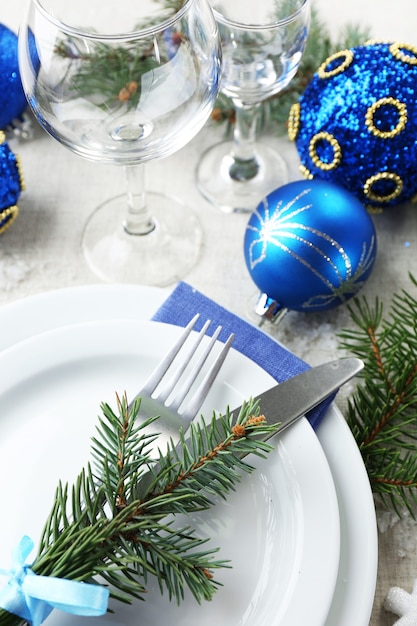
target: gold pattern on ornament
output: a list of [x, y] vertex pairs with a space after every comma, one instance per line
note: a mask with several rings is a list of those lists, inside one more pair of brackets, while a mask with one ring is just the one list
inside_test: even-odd
[[9, 226], [14, 222], [17, 217], [19, 210], [15, 204], [14, 206], [9, 207], [0, 211], [0, 234], [6, 231]]
[[1, 145], [6, 142], [6, 136], [4, 132], [0, 130], [0, 145]]
[[[354, 54], [352, 50], [347, 49], [335, 53], [326, 59], [320, 66], [317, 71], [318, 76], [322, 79], [324, 79], [332, 77], [342, 73], [350, 66], [354, 58]], [[327, 69], [333, 62], [341, 59], [344, 59], [338, 66], [333, 69]]]
[[[389, 49], [392, 55], [398, 60], [405, 63], [412, 65], [417, 65], [417, 47], [406, 43], [400, 43], [396, 42], [391, 45]], [[411, 53], [412, 54], [406, 54], [405, 50]]]
[[[315, 166], [325, 171], [329, 171], [335, 169], [340, 165], [342, 154], [342, 150], [340, 145], [336, 138], [331, 134], [325, 131], [321, 131], [312, 137], [310, 141], [309, 150], [310, 157]], [[328, 162], [323, 161], [319, 156], [317, 152], [317, 145], [322, 142], [327, 142], [333, 150], [333, 160]]]
[[[371, 133], [377, 137], [383, 139], [390, 139], [400, 134], [405, 128], [408, 121], [408, 117], [406, 104], [395, 98], [391, 97], [384, 97], [372, 104], [368, 109], [365, 116], [365, 123]], [[393, 107], [397, 109], [398, 115], [398, 121], [395, 127], [388, 131], [383, 131], [378, 128], [375, 123], [375, 116], [383, 107]]]
[[365, 207], [368, 213], [373, 215], [377, 215], [381, 214], [386, 210], [382, 207], [379, 207], [371, 205], [365, 205]]
[[373, 38], [375, 39], [370, 39], [365, 41], [363, 45], [365, 46], [382, 45], [390, 45], [393, 43], [392, 40], [381, 40], [377, 39]]
[[295, 141], [297, 137], [300, 128], [301, 108], [300, 103], [294, 103], [290, 109], [288, 121], [288, 136], [291, 141]]
[[300, 172], [306, 179], [311, 180], [315, 177], [314, 176], [310, 170], [305, 166], [301, 164], [299, 167], [299, 170]]
[[[403, 189], [403, 182], [401, 178], [398, 174], [390, 172], [381, 172], [368, 178], [364, 185], [364, 194], [369, 199], [376, 202], [389, 202], [396, 199], [401, 193]], [[392, 181], [395, 185], [395, 189], [391, 193], [384, 195], [380, 195], [373, 190], [375, 184], [384, 180]]]
[[25, 179], [24, 178], [22, 165], [20, 156], [19, 155], [15, 155], [17, 170], [18, 170], [20, 187], [21, 191], [25, 191], [26, 187]]

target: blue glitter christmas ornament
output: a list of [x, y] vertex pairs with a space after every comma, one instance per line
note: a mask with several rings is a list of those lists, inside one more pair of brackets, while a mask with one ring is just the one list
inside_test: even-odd
[[19, 157], [14, 154], [7, 143], [4, 133], [0, 130], [0, 234], [4, 232], [13, 222], [16, 218], [18, 214], [18, 209], [17, 202], [21, 192], [24, 188], [24, 183], [20, 165]]
[[362, 46], [341, 51], [331, 56], [321, 65], [300, 99], [291, 109], [289, 120], [289, 137], [295, 141], [301, 162], [301, 171], [308, 178], [318, 178], [339, 184], [354, 194], [365, 206], [378, 209], [417, 199], [417, 47], [399, 43], [370, 42]]
[[375, 229], [371, 217], [356, 197], [338, 185], [316, 179], [309, 181], [299, 181], [290, 183], [275, 190], [262, 201], [250, 217], [245, 234], [244, 243], [245, 259], [250, 275], [262, 294], [260, 300], [267, 317], [274, 317], [279, 311], [288, 309], [307, 312], [331, 309], [347, 301], [359, 291], [370, 275], [375, 261], [377, 246]]
[[12, 31], [2, 24], [0, 24], [0, 125], [0, 129], [4, 129], [16, 119], [21, 117], [27, 106], [27, 101], [23, 89], [20, 76], [18, 62], [17, 41], [17, 37]]

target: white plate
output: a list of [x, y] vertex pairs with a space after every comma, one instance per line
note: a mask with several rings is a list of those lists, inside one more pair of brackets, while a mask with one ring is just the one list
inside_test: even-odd
[[[296, 626], [308, 620], [309, 624], [320, 626], [326, 617], [333, 594], [338, 567], [340, 547], [338, 506], [332, 477], [322, 448], [307, 422], [303, 420], [279, 440], [268, 461], [255, 459], [256, 473], [243, 478], [238, 490], [226, 503], [220, 502], [209, 514], [196, 516], [193, 522], [202, 534], [221, 547], [221, 554], [232, 561], [233, 569], [222, 571], [218, 578], [225, 584], [211, 603], [199, 606], [189, 597], [179, 609], [152, 585], [145, 603], [136, 603], [129, 611], [117, 606], [115, 615], [102, 619], [102, 623], [134, 624], [138, 615], [143, 626], [162, 623], [169, 610], [171, 625], [212, 624], [214, 620], [229, 624], [255, 625], [262, 623]], [[68, 326], [32, 337], [4, 351], [0, 356], [0, 412], [2, 416], [0, 446], [0, 498], [14, 514], [1, 520], [0, 562], [5, 563], [10, 557], [10, 550], [25, 533], [37, 542], [51, 504], [58, 479], [72, 482], [89, 458], [90, 439], [94, 432], [100, 400], [115, 405], [115, 392], [132, 396], [181, 331], [176, 327], [164, 324], [123, 320]], [[251, 361], [237, 352], [232, 351], [202, 410], [210, 417], [212, 408], [224, 410], [228, 404], [236, 407], [246, 398], [248, 388], [255, 395], [273, 384], [273, 380]], [[82, 623], [79, 618], [66, 618], [55, 612], [49, 623]], [[14, 464], [13, 489], [10, 489], [10, 469]], [[17, 449], [21, 463], [15, 463]]]
[[[354, 440], [339, 410], [333, 404], [318, 430], [318, 438], [326, 454], [336, 488], [339, 506], [341, 529], [341, 553], [335, 593], [325, 626], [365, 626], [369, 623], [375, 590], [377, 566], [377, 537], [374, 505], [366, 471]], [[0, 350], [42, 331], [73, 323], [99, 319], [149, 319], [168, 295], [168, 290], [123, 285], [119, 286], [98, 285], [65, 289], [45, 293], [15, 302], [0, 309], [0, 320], [3, 331], [0, 335]]]

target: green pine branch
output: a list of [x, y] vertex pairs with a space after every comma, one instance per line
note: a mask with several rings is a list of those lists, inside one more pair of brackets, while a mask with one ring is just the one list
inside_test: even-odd
[[142, 74], [156, 69], [159, 64], [155, 57], [154, 51], [148, 42], [140, 43], [136, 42], [130, 46], [125, 47], [96, 42], [93, 48], [83, 49], [84, 42], [69, 37], [57, 44], [54, 51], [57, 56], [65, 60], [66, 68], [62, 84], [66, 83], [71, 91], [101, 107], [113, 109], [117, 107], [126, 106], [130, 108], [137, 106], [141, 92], [141, 78]]
[[[70, 89], [76, 94], [105, 108], [126, 107], [136, 107], [140, 99], [141, 89], [140, 76], [157, 68], [161, 61], [155, 58], [155, 48], [145, 40], [142, 44], [136, 42], [130, 47], [119, 47], [97, 42], [93, 48], [85, 48], [83, 42], [69, 37], [56, 45], [55, 54], [66, 62], [65, 77], [62, 81], [68, 83], [68, 74], [71, 74]], [[347, 24], [336, 39], [332, 38], [328, 27], [320, 18], [317, 11], [313, 9], [307, 45], [300, 64], [299, 70], [286, 89], [263, 103], [259, 123], [261, 129], [272, 124], [282, 133], [286, 132], [288, 118], [291, 106], [299, 100], [317, 69], [330, 55], [339, 50], [360, 45], [369, 38], [370, 34], [368, 29], [356, 24]], [[235, 111], [232, 101], [220, 92], [212, 113], [212, 119], [217, 122], [226, 124], [226, 133], [232, 130], [235, 120]], [[168, 15], [173, 15], [182, 5], [182, 0], [163, 0], [163, 11]], [[176, 47], [178, 37], [183, 41], [187, 38], [185, 33], [175, 32], [172, 36], [171, 46]], [[141, 26], [149, 27], [154, 23], [150, 20]], [[159, 55], [163, 54], [165, 46], [161, 47]]]
[[[58, 483], [54, 504], [46, 522], [35, 560], [31, 568], [36, 574], [98, 584], [98, 578], [108, 584], [112, 598], [129, 603], [134, 598], [143, 599], [149, 579], [153, 576], [158, 582], [160, 590], [178, 603], [184, 598], [185, 590], [189, 589], [198, 603], [211, 599], [220, 584], [214, 576], [218, 569], [231, 566], [229, 562], [217, 557], [218, 549], [207, 545], [207, 539], [202, 539], [191, 525], [177, 525], [178, 514], [188, 514], [210, 508], [217, 497], [225, 498], [236, 486], [244, 472], [250, 472], [253, 468], [241, 458], [249, 453], [264, 456], [272, 447], [258, 438], [267, 433], [274, 433], [278, 425], [267, 425], [256, 404], [247, 402], [237, 416], [227, 411], [222, 417], [214, 414], [208, 424], [204, 421], [191, 427], [188, 440], [183, 433], [177, 446], [172, 443], [156, 458], [152, 451], [158, 443], [158, 435], [148, 435], [149, 426], [159, 424], [155, 418], [141, 424], [136, 419], [140, 406], [139, 400], [129, 412], [127, 398], [117, 398], [117, 413], [109, 405], [103, 404], [96, 435], [92, 441], [92, 463], [81, 471], [74, 485]], [[0, 609], [0, 626], [20, 624], [23, 620]]]
[[[103, 108], [112, 109], [122, 107], [133, 108], [137, 106], [141, 95], [141, 78], [145, 73], [150, 73], [169, 61], [169, 54], [178, 46], [179, 42], [187, 42], [186, 32], [171, 30], [171, 51], [165, 37], [162, 46], [159, 46], [158, 38], [138, 37], [129, 45], [122, 46], [98, 41], [87, 45], [81, 37], [69, 36], [57, 43], [54, 50], [55, 57], [65, 62], [61, 83], [63, 87]], [[133, 30], [149, 29], [175, 15], [183, 6], [185, 0], [163, 0], [156, 15], [146, 18], [142, 22], [132, 26]]]
[[[365, 364], [361, 382], [348, 403], [347, 420], [362, 454], [374, 493], [378, 495], [384, 504], [398, 513], [405, 507], [414, 515], [417, 502], [417, 298], [403, 290], [393, 296], [390, 312], [386, 316], [381, 303], [377, 297], [372, 307], [365, 298], [355, 299], [349, 309], [355, 328], [340, 332], [343, 347], [364, 360]], [[412, 285], [417, 286], [416, 278], [410, 276]]]

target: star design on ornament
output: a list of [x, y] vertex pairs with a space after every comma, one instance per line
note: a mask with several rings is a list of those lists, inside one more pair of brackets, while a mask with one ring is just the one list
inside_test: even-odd
[[[349, 276], [341, 283], [339, 287], [331, 286], [331, 294], [322, 296], [318, 295], [303, 304], [303, 308], [307, 309], [313, 306], [321, 305], [328, 306], [337, 299], [342, 302], [348, 299], [352, 294], [356, 294], [366, 282], [366, 276], [374, 260], [375, 254], [376, 238], [372, 237], [368, 250], [365, 242], [363, 243], [361, 256], [356, 269], [353, 275]], [[361, 280], [364, 275], [365, 279]]]
[[[296, 196], [289, 202], [283, 206], [283, 201], [278, 202], [272, 212], [266, 197], [263, 201], [264, 212], [263, 216], [258, 209], [254, 210], [259, 222], [259, 227], [255, 227], [249, 224], [248, 229], [258, 233], [258, 237], [252, 241], [249, 251], [251, 269], [264, 260], [267, 256], [267, 249], [270, 244], [275, 245], [288, 252], [289, 248], [282, 243], [277, 237], [284, 233], [291, 237], [291, 229], [300, 228], [300, 223], [291, 221], [300, 213], [310, 209], [312, 205], [308, 203], [291, 211], [292, 207], [297, 203], [299, 199], [311, 191], [306, 189]], [[259, 244], [261, 244], [260, 250], [258, 252]]]
[[[305, 196], [309, 196], [311, 188], [306, 188], [285, 204], [281, 199], [272, 209], [268, 202], [268, 198], [264, 199], [261, 206], [254, 211], [258, 221], [257, 225], [249, 224], [248, 228], [258, 235], [251, 241], [249, 248], [249, 260], [251, 270], [264, 261], [268, 261], [268, 250], [273, 246], [278, 248], [283, 252], [289, 255], [313, 274], [326, 287], [327, 293], [322, 295], [316, 295], [301, 306], [306, 309], [319, 306], [330, 307], [335, 301], [344, 302], [362, 287], [366, 279], [362, 279], [369, 271], [375, 257], [376, 240], [374, 236], [368, 245], [363, 241], [361, 256], [354, 272], [350, 258], [343, 246], [331, 235], [308, 224], [296, 220], [300, 214], [313, 209], [313, 202], [298, 202]], [[317, 259], [321, 259], [322, 264], [314, 264], [308, 261], [307, 257], [297, 253], [292, 247], [292, 243], [302, 244], [311, 251], [315, 253]], [[320, 267], [326, 267], [334, 277], [333, 282]], [[331, 256], [325, 250], [330, 245], [333, 252]]]
[[415, 580], [411, 594], [407, 592], [402, 588], [396, 587], [391, 588], [388, 594], [384, 605], [387, 610], [399, 616], [401, 618], [395, 622], [393, 626], [415, 626], [417, 623], [417, 580]]

